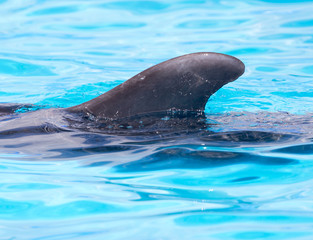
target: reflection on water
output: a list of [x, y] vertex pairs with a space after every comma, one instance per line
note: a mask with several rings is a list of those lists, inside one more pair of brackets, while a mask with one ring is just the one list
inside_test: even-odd
[[21, 112], [38, 108], [69, 107], [88, 100], [110, 89], [144, 69], [164, 60], [187, 53], [201, 51], [213, 51], [231, 54], [243, 60], [247, 68], [244, 76], [221, 89], [210, 100], [206, 107], [208, 128], [200, 130], [195, 124], [192, 130], [178, 124], [169, 131], [168, 124], [151, 125], [147, 130], [126, 135], [124, 128], [117, 135], [113, 132], [104, 134], [89, 125], [69, 128], [59, 117], [59, 113], [43, 116], [39, 110], [36, 117], [23, 117], [19, 123], [9, 124], [21, 115], [4, 116], [12, 107], [1, 105], [0, 140], [0, 238], [9, 239], [214, 239], [312, 239], [312, 151], [312, 118], [313, 34], [312, 13], [313, 1], [272, 0], [234, 1], [205, 0], [141, 1], [116, 0], [104, 1], [44, 1], [12, 1], [0, 0], [0, 81], [0, 102], [25, 103]]

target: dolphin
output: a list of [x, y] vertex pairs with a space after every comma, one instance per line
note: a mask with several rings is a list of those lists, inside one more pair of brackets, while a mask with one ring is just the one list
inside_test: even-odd
[[[208, 142], [212, 145], [238, 144], [242, 146], [248, 144], [270, 144], [276, 142], [296, 141], [301, 138], [296, 133], [313, 135], [311, 130], [313, 123], [311, 116], [301, 118], [287, 114], [272, 114], [270, 118], [268, 113], [263, 114], [243, 113], [229, 113], [225, 115], [214, 115], [208, 117], [215, 122], [220, 122], [220, 125], [208, 120], [204, 112], [205, 106], [210, 96], [226, 84], [239, 78], [245, 72], [245, 65], [237, 58], [224, 54], [209, 52], [200, 52], [180, 56], [155, 65], [143, 71], [107, 92], [91, 100], [73, 107], [44, 109], [19, 113], [18, 109], [36, 109], [36, 107], [28, 104], [0, 104], [0, 150], [28, 153], [36, 153], [48, 158], [57, 154], [62, 157], [79, 156], [95, 152], [117, 152], [135, 149], [142, 145], [174, 138], [182, 144], [192, 141], [202, 145]], [[273, 132], [273, 125], [277, 125], [276, 119], [289, 119], [290, 126]], [[305, 126], [299, 126], [302, 118], [306, 122]], [[264, 125], [258, 128], [265, 117]], [[218, 125], [218, 131], [214, 130], [214, 125]], [[137, 144], [128, 144], [133, 141]], [[137, 142], [143, 140], [142, 144]], [[128, 139], [134, 137], [132, 141]]]
[[[180, 56], [158, 64], [145, 70], [100, 96], [79, 105], [62, 109], [44, 109], [37, 111], [24, 113], [12, 119], [0, 122], [0, 135], [15, 132], [25, 131], [29, 132], [52, 131], [61, 131], [59, 126], [66, 126], [73, 129], [94, 129], [114, 133], [121, 129], [138, 128], [145, 126], [145, 133], [148, 125], [153, 126], [150, 130], [155, 131], [159, 128], [189, 128], [193, 126], [200, 129], [203, 124], [202, 118], [205, 106], [210, 96], [227, 83], [234, 81], [244, 73], [245, 65], [237, 58], [224, 54], [209, 52], [200, 52]], [[30, 107], [26, 104], [8, 104], [0, 106], [0, 116], [8, 116], [18, 109]], [[171, 121], [159, 124], [160, 120], [170, 113]], [[179, 119], [193, 115], [187, 122]]]

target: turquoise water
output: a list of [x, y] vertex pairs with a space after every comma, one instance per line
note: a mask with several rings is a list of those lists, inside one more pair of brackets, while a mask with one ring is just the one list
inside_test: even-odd
[[[12, 149], [0, 150], [0, 239], [184, 239], [312, 239], [313, 226], [313, 147], [309, 140], [304, 143], [285, 142], [225, 144], [214, 145], [209, 141], [197, 141], [192, 138], [174, 140], [130, 143], [128, 139], [120, 139], [110, 151], [98, 148], [81, 149], [47, 157], [41, 154], [39, 142], [36, 154]], [[270, 0], [232, 1], [206, 0], [140, 1], [76, 1], [72, 0], [54, 1], [2, 1], [0, 3], [0, 102], [32, 103], [45, 108], [73, 106], [90, 99], [108, 90], [148, 67], [173, 57], [191, 52], [208, 51], [230, 54], [239, 58], [246, 64], [246, 73], [238, 80], [229, 84], [215, 94], [209, 101], [206, 107], [207, 114], [246, 111], [254, 113], [261, 111], [276, 112], [285, 111], [296, 114], [313, 113], [313, 1]]]

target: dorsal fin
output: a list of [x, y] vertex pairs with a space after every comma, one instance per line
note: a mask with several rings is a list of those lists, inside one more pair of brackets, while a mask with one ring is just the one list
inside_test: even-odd
[[101, 118], [111, 118], [115, 119], [132, 116], [145, 113], [165, 111], [171, 109], [198, 111], [203, 111], [209, 97], [224, 85], [235, 80], [244, 73], [245, 66], [240, 60], [234, 57], [217, 53], [201, 52], [180, 56], [161, 63], [147, 69], [109, 91], [89, 101], [67, 109], [73, 112], [85, 112]]

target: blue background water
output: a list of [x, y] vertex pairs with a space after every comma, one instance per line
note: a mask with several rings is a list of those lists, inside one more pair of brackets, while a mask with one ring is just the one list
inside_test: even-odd
[[[207, 113], [235, 111], [286, 111], [300, 114], [313, 111], [313, 1], [244, 0], [224, 1], [215, 0], [129, 1], [74, 1], [69, 0], [57, 1], [2, 1], [0, 3], [0, 102], [34, 103], [46, 107], [65, 107], [77, 104], [99, 95], [148, 67], [167, 59], [190, 52], [211, 51], [234, 55], [246, 63], [246, 73], [242, 78], [224, 87], [211, 98], [206, 108]], [[92, 154], [87, 157], [78, 157], [71, 161], [20, 161], [27, 157], [22, 154], [0, 154], [0, 239], [205, 239], [312, 239], [313, 210], [312, 147], [308, 145], [298, 151], [272, 151], [271, 147], [248, 148], [244, 147], [225, 148], [218, 150], [251, 153], [256, 157], [282, 158], [288, 160], [298, 160], [297, 164], [275, 166], [260, 164], [256, 161], [233, 164], [190, 167], [181, 166], [178, 159], [167, 159], [138, 170], [123, 165], [126, 160], [135, 162], [154, 153], [144, 153], [120, 152], [108, 154]], [[90, 167], [86, 162], [110, 158], [111, 163]], [[197, 146], [203, 150], [214, 150], [214, 147]]]

